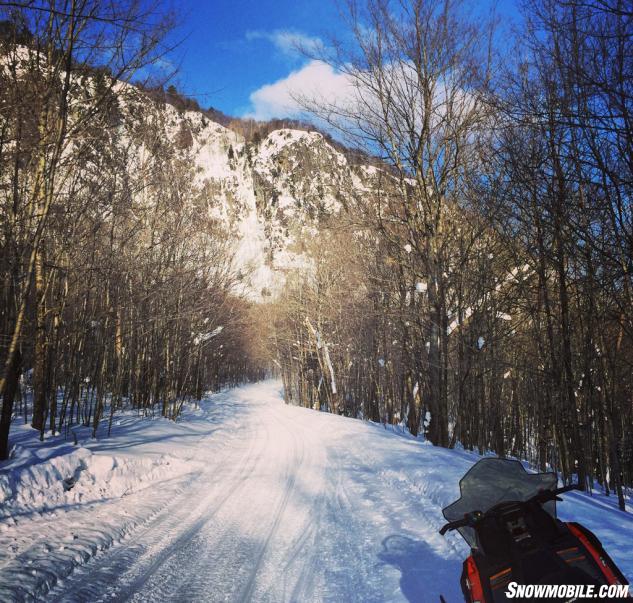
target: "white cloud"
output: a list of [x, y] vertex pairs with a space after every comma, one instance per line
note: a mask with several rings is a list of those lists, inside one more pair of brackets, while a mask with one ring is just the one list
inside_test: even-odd
[[250, 94], [251, 109], [243, 116], [261, 120], [266, 120], [277, 117], [300, 117], [304, 111], [297, 99], [302, 97], [317, 100], [321, 100], [329, 104], [337, 104], [349, 99], [354, 92], [346, 75], [336, 72], [332, 67], [321, 61], [313, 60], [287, 76], [273, 83], [264, 85]]
[[310, 36], [293, 30], [277, 30], [270, 32], [260, 31], [247, 31], [246, 40], [254, 40], [261, 39], [266, 40], [273, 44], [277, 50], [290, 57], [298, 57], [307, 52], [308, 53], [316, 52], [323, 47], [322, 41], [317, 37]]

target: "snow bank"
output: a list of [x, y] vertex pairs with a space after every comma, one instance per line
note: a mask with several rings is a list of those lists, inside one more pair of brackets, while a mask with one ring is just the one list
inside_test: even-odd
[[42, 512], [59, 506], [93, 502], [103, 499], [121, 497], [137, 491], [158, 480], [165, 479], [188, 472], [192, 468], [181, 460], [164, 454], [154, 458], [127, 458], [95, 453], [83, 446], [71, 452], [38, 462], [37, 456], [33, 452], [17, 449], [18, 454], [24, 465], [0, 475], [0, 519], [28, 512]]
[[[26, 425], [14, 424], [11, 435], [15, 444], [10, 460], [0, 465], [0, 601], [29, 601], [39, 599], [55, 585], [59, 585], [80, 565], [127, 539], [169, 507], [201, 470], [205, 462], [199, 452], [214, 429], [212, 412], [185, 408], [186, 421], [177, 423], [163, 418], [142, 417], [133, 412], [122, 414], [114, 424], [111, 438], [92, 439], [90, 428], [74, 427], [78, 445], [74, 445], [60, 436], [48, 436], [44, 442], [39, 442], [39, 433]], [[107, 429], [106, 420], [97, 434], [103, 435]]]

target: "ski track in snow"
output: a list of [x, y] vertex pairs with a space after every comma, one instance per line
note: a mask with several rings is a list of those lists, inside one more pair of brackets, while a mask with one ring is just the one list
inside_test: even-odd
[[[440, 449], [369, 423], [284, 405], [278, 381], [266, 381], [209, 397], [190, 423], [159, 422], [159, 438], [137, 436], [133, 443], [123, 430], [112, 438], [94, 444], [94, 454], [104, 454], [113, 449], [122, 455], [168, 455], [189, 463], [191, 471], [160, 479], [129, 495], [35, 513], [0, 531], [0, 547], [12, 545], [18, 553], [0, 558], [0, 599], [74, 602], [245, 601], [271, 602], [284, 601], [438, 601], [441, 592], [448, 602], [460, 601], [459, 575], [467, 547], [456, 534], [440, 537], [441, 508], [458, 497], [458, 480], [478, 457], [470, 452]], [[633, 574], [633, 518], [615, 509], [613, 499], [574, 493], [559, 508], [562, 518], [578, 520], [594, 530], [628, 577]]]

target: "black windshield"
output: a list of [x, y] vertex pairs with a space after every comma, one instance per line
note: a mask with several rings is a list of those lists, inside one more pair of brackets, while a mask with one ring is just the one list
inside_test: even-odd
[[[532, 474], [527, 472], [519, 461], [496, 458], [484, 458], [477, 462], [465, 475], [460, 481], [460, 498], [443, 509], [443, 515], [449, 522], [463, 519], [465, 514], [475, 511], [485, 512], [500, 503], [514, 501], [524, 502], [544, 490], [557, 488], [557, 478], [555, 473], [546, 473]], [[470, 528], [463, 528], [458, 530], [472, 547], [475, 542], [474, 531]], [[551, 502], [544, 505], [545, 510], [555, 517], [555, 504]]]

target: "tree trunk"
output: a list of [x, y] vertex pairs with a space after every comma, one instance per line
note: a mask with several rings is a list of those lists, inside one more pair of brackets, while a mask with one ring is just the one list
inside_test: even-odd
[[35, 333], [33, 379], [33, 406], [32, 427], [43, 433], [46, 427], [45, 420], [47, 409], [47, 344], [46, 321], [45, 292], [45, 286], [43, 270], [43, 259], [41, 250], [37, 250], [34, 275], [35, 279], [36, 327]]
[[0, 416], [0, 460], [7, 460], [9, 453], [9, 434], [15, 396], [18, 387], [21, 368], [21, 354], [19, 348], [13, 356], [3, 396], [2, 408]]

